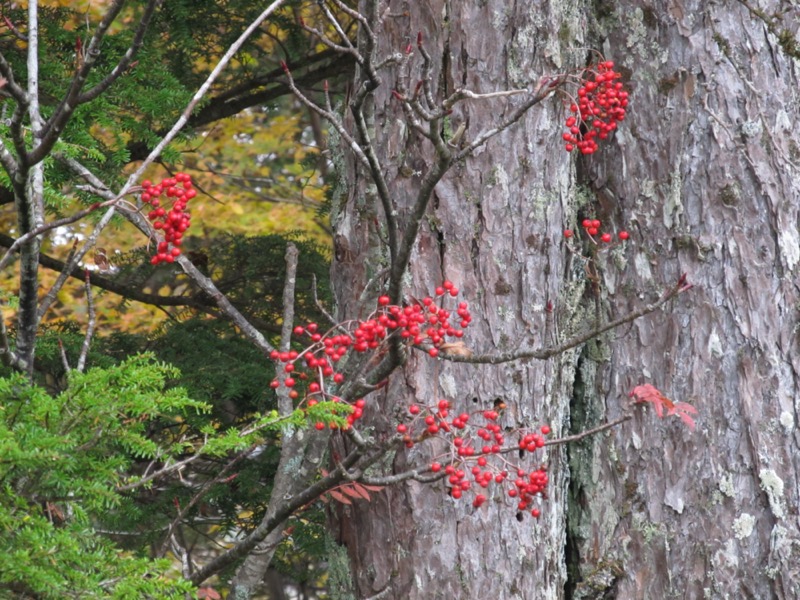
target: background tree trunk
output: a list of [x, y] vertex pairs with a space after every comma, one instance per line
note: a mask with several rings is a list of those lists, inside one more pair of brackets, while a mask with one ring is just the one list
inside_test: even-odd
[[[410, 267], [408, 293], [423, 297], [446, 278], [458, 284], [476, 319], [464, 339], [478, 353], [547, 345], [593, 323], [597, 305], [606, 320], [656, 297], [685, 271], [696, 288], [664, 310], [553, 360], [490, 366], [455, 365], [415, 355], [372, 406], [377, 435], [392, 428], [392, 407], [448, 397], [459, 411], [491, 407], [499, 397], [508, 405], [500, 424], [512, 428], [548, 423], [561, 436], [618, 417], [632, 386], [649, 381], [673, 399], [695, 403], [701, 413], [696, 432], [647, 414], [568, 450], [547, 450], [551, 485], [538, 522], [527, 513], [519, 520], [498, 489], [483, 508], [449, 500], [443, 485], [398, 485], [340, 515], [338, 537], [349, 548], [358, 597], [410, 598], [772, 598], [793, 598], [798, 594], [798, 412], [796, 327], [800, 151], [791, 135], [798, 119], [797, 68], [766, 24], [739, 2], [597, 2], [392, 2], [379, 33], [383, 54], [404, 49], [421, 32], [437, 67], [433, 80], [446, 95], [462, 85], [480, 93], [527, 86], [541, 77], [585, 66], [590, 45], [614, 60], [634, 87], [628, 119], [594, 158], [572, 158], [562, 150], [563, 101], [553, 96], [439, 182]], [[362, 175], [354, 173], [352, 191], [333, 218], [338, 247], [333, 272], [341, 318], [353, 318], [360, 289], [383, 266], [377, 222], [383, 215]], [[404, 126], [401, 109], [391, 98], [392, 74], [376, 94], [373, 127], [401, 222], [434, 152]], [[601, 298], [594, 297], [582, 264], [563, 246], [562, 231], [580, 216], [596, 216], [610, 227], [631, 230], [632, 241], [606, 256]], [[514, 105], [502, 100], [462, 103], [451, 116], [453, 131], [463, 122], [470, 137]], [[423, 445], [393, 458], [397, 467], [431, 461], [431, 449]]]

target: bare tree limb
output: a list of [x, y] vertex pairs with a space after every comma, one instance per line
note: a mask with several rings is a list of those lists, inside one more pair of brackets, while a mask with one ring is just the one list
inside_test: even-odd
[[88, 269], [85, 272], [85, 288], [88, 317], [88, 321], [86, 333], [83, 342], [76, 368], [77, 372], [83, 372], [94, 333], [96, 325], [96, 315], [92, 295], [91, 284]]
[[443, 359], [453, 362], [480, 364], [499, 364], [516, 360], [529, 359], [545, 360], [561, 354], [570, 349], [578, 346], [601, 334], [636, 320], [659, 309], [666, 303], [680, 294], [691, 289], [691, 285], [685, 283], [685, 275], [683, 275], [677, 284], [666, 292], [660, 299], [653, 303], [644, 306], [623, 316], [613, 320], [601, 326], [579, 334], [559, 344], [547, 348], [518, 350], [499, 354], [492, 354], [465, 356], [450, 354], [441, 355]]
[[82, 104], [95, 99], [103, 93], [128, 69], [137, 53], [140, 49], [146, 32], [155, 10], [160, 6], [163, 0], [150, 0], [139, 23], [133, 40], [130, 46], [114, 68], [104, 79], [92, 88], [81, 94], [77, 99], [75, 104]]
[[[40, 136], [38, 142], [25, 159], [26, 163], [33, 166], [48, 156], [70, 118], [79, 104], [79, 96], [91, 71], [100, 55], [100, 45], [108, 30], [124, 6], [126, 0], [113, 0], [106, 12], [87, 46], [83, 61], [74, 76], [66, 93], [53, 114], [47, 122], [42, 124]], [[31, 106], [38, 114], [38, 96], [29, 93], [31, 98]], [[33, 38], [33, 34], [36, 30], [29, 21], [30, 29], [29, 38]], [[36, 77], [38, 86], [38, 71]]]

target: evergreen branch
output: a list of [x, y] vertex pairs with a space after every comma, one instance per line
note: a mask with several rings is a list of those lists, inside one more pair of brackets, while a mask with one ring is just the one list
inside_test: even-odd
[[[188, 120], [187, 127], [196, 129], [233, 116], [248, 108], [266, 104], [292, 92], [288, 85], [278, 80], [279, 76], [284, 73], [282, 69], [276, 69], [262, 76], [256, 77], [217, 95], [209, 99], [207, 103]], [[352, 71], [354, 61], [351, 55], [333, 53], [325, 50], [301, 62], [292, 61], [292, 69], [303, 67], [335, 57], [326, 64], [295, 79], [296, 86], [301, 89], [311, 88], [323, 81], [340, 77]], [[136, 141], [127, 145], [131, 163], [144, 159], [151, 150], [146, 141]], [[159, 132], [160, 136], [166, 132]]]

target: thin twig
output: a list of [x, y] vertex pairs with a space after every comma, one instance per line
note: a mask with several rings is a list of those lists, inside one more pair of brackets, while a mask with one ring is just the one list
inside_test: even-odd
[[240, 452], [229, 461], [223, 467], [215, 476], [204, 483], [188, 502], [182, 506], [177, 515], [168, 526], [166, 538], [156, 556], [165, 556], [169, 543], [169, 539], [175, 529], [190, 511], [208, 492], [214, 485], [226, 479], [228, 472], [245, 457], [249, 455], [252, 449], [248, 449]]
[[85, 217], [96, 210], [111, 205], [113, 201], [95, 204], [72, 215], [40, 226], [18, 237], [0, 260], [0, 270], [5, 269], [12, 255], [23, 245], [30, 240], [53, 229], [69, 224], [73, 223]]
[[284, 70], [288, 80], [288, 87], [297, 98], [306, 106], [328, 121], [336, 130], [339, 135], [348, 145], [357, 158], [365, 167], [369, 168], [370, 164], [363, 150], [360, 146], [344, 127], [339, 118], [331, 111], [324, 109], [309, 99], [296, 87], [294, 79], [288, 66], [285, 66]]
[[604, 424], [581, 432], [577, 434], [556, 439], [548, 440], [544, 442], [544, 446], [552, 446], [576, 442], [588, 437], [615, 427], [633, 418], [633, 415], [629, 414], [612, 421]]
[[578, 346], [597, 336], [640, 318], [657, 310], [670, 300], [682, 293], [689, 290], [693, 286], [685, 284], [685, 275], [678, 284], [666, 292], [658, 301], [644, 306], [623, 316], [609, 322], [604, 325], [576, 335], [561, 343], [547, 348], [518, 350], [497, 354], [491, 354], [464, 356], [452, 354], [440, 355], [444, 361], [478, 364], [499, 364], [516, 360], [529, 359], [545, 360], [561, 354], [570, 349]]
[[455, 162], [470, 155], [478, 148], [487, 142], [488, 140], [502, 132], [521, 119], [532, 107], [541, 102], [557, 89], [566, 80], [562, 77], [552, 78], [543, 78], [535, 89], [531, 91], [531, 97], [519, 107], [506, 119], [496, 126], [480, 133], [476, 139], [457, 154], [454, 158]]

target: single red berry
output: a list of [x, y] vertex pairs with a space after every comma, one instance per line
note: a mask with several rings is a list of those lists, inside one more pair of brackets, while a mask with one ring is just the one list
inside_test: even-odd
[[414, 415], [418, 415], [420, 412], [420, 407], [416, 405], [411, 405], [408, 410], [410, 414]]
[[567, 230], [564, 230], [563, 234], [565, 238], [571, 238], [573, 235], [573, 231], [569, 229], [565, 229]]
[[550, 434], [551, 430], [551, 428], [547, 425], [543, 425], [541, 428], [541, 430], [542, 434], [546, 435]]
[[628, 239], [629, 239], [629, 234], [628, 232], [623, 230], [624, 231], [620, 231], [618, 235], [619, 239], [624, 241]]
[[603, 233], [605, 234], [602, 234], [601, 239], [602, 242], [607, 243], [611, 242], [612, 238], [611, 234], [607, 233]]
[[293, 331], [294, 335], [298, 336], [302, 335], [305, 331], [305, 329], [301, 326], [296, 326]]
[[389, 296], [383, 295], [378, 298], [378, 304], [382, 306], [387, 306], [390, 302], [390, 300]]

